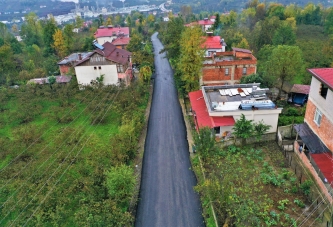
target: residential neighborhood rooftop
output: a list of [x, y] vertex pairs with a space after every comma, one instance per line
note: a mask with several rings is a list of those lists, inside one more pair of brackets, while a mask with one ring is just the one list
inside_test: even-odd
[[202, 94], [209, 112], [234, 111], [242, 110], [265, 109], [275, 109], [276, 105], [268, 98], [267, 99], [266, 92], [270, 89], [266, 88], [262, 89], [259, 86], [259, 82], [254, 84], [244, 84], [228, 85], [206, 86], [202, 86]]
[[64, 65], [78, 61], [82, 60], [83, 59], [88, 56], [88, 55], [92, 53], [93, 52], [82, 52], [80, 53], [73, 53], [70, 55], [66, 57], [60, 61], [59, 60], [58, 65]]
[[[222, 44], [225, 44], [224, 46], [226, 46], [225, 42], [224, 41], [220, 36], [208, 36], [203, 38], [205, 38], [205, 43], [204, 41], [203, 47], [209, 49], [220, 49], [222, 46]], [[224, 43], [221, 43], [222, 42]]]
[[294, 84], [290, 91], [290, 92], [295, 93], [305, 94], [309, 94], [310, 90], [310, 85]]
[[308, 70], [312, 75], [325, 84], [332, 90], [333, 90], [333, 68], [315, 68], [311, 69], [308, 69]]
[[104, 37], [116, 36], [120, 34], [129, 35], [129, 27], [115, 27], [107, 26], [109, 27], [105, 27], [97, 29], [97, 30], [94, 35], [95, 35], [95, 38]]

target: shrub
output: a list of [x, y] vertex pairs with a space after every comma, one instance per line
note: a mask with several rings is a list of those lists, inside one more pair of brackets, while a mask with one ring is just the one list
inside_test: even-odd
[[313, 184], [314, 183], [310, 180], [305, 180], [300, 186], [301, 191], [306, 195], [309, 195], [310, 193], [310, 188]]
[[303, 208], [305, 207], [305, 204], [300, 200], [296, 198], [294, 201], [295, 204], [300, 207]]

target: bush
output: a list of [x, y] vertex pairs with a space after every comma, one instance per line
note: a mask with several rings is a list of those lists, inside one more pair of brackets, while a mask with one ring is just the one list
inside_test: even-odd
[[306, 195], [309, 195], [310, 193], [310, 188], [313, 184], [314, 183], [310, 180], [308, 180], [304, 181], [300, 186], [300, 190]]

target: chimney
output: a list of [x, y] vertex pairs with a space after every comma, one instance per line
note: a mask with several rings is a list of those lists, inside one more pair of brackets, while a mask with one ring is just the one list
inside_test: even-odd
[[82, 56], [80, 52], [78, 55], [79, 60], [81, 61], [82, 60]]

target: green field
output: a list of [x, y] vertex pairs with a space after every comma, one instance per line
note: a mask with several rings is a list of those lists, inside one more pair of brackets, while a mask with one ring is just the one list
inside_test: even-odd
[[[26, 226], [86, 226], [129, 225], [134, 219], [128, 211], [129, 201], [133, 192], [131, 185], [135, 179], [132, 173], [132, 162], [136, 155], [138, 138], [144, 124], [144, 115], [149, 95], [147, 87], [139, 84], [135, 84], [128, 87], [110, 87], [88, 88], [80, 91], [74, 83], [66, 85], [53, 85], [51, 89], [48, 85], [22, 86], [18, 89], [6, 88], [1, 88], [0, 97], [0, 225]], [[117, 190], [118, 194], [111, 191], [122, 182], [127, 180], [131, 183], [127, 187]], [[125, 179], [123, 173], [129, 173], [130, 178]]]

